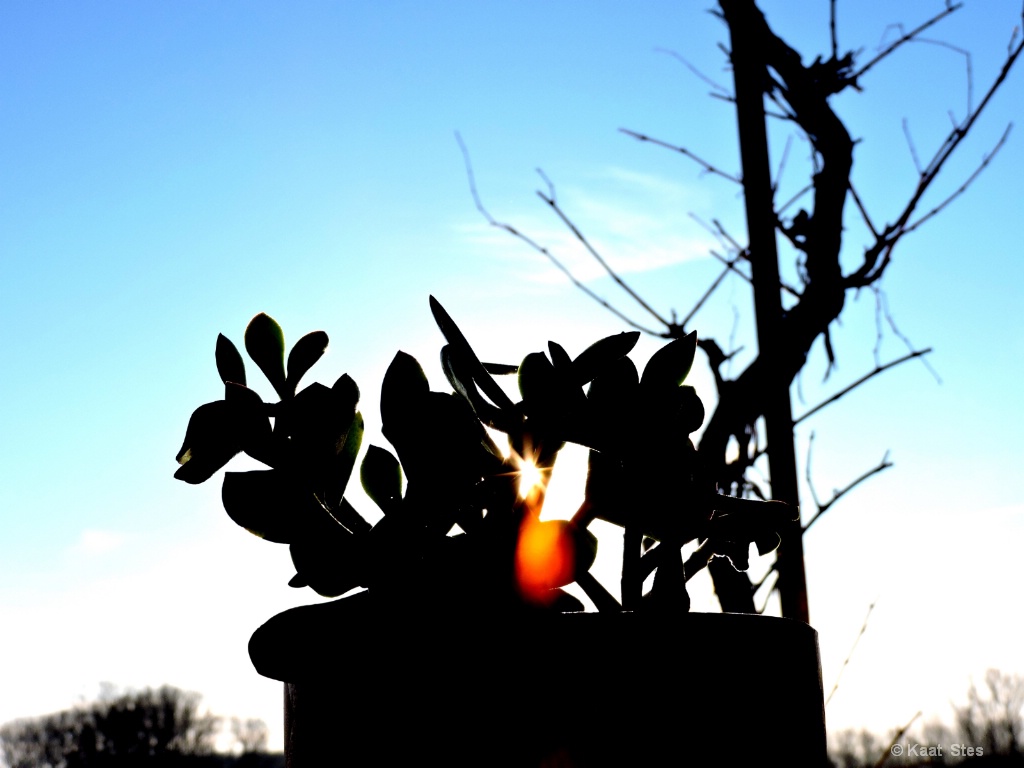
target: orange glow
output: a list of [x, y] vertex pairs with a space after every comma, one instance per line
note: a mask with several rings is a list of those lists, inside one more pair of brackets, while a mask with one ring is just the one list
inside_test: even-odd
[[521, 527], [516, 551], [515, 568], [516, 578], [520, 591], [525, 598], [533, 602], [547, 603], [555, 597], [549, 590], [572, 583], [574, 574], [574, 548], [572, 538], [566, 521], [555, 520], [541, 522], [529, 514]]

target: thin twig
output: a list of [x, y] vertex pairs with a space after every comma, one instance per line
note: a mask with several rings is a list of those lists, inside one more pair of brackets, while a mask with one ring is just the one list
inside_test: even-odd
[[918, 711], [913, 717], [894, 734], [889, 744], [882, 752], [878, 760], [874, 765], [874, 768], [882, 768], [893, 754], [893, 748], [909, 729], [916, 720], [922, 716], [922, 711]]
[[914, 142], [909, 130], [908, 120], [903, 117], [902, 124], [902, 128], [914, 164], [919, 176], [923, 176], [924, 172], [921, 166]]
[[904, 34], [882, 51], [859, 70], [851, 76], [851, 81], [859, 78], [902, 45], [913, 39], [922, 32], [962, 7], [962, 2], [953, 5], [949, 5], [941, 12], [910, 32]]
[[[843, 488], [838, 490], [834, 490], [832, 498], [827, 502], [822, 504], [818, 501], [812, 487], [812, 496], [818, 509], [815, 513], [802, 528], [805, 533], [834, 503], [867, 479], [893, 466], [893, 463], [888, 460], [889, 452], [887, 451], [878, 465], [867, 471]], [[810, 471], [810, 446], [808, 452], [808, 461], [807, 482], [811, 484]]]
[[852, 274], [844, 278], [845, 285], [851, 288], [862, 287], [876, 281], [884, 271], [890, 261], [893, 248], [907, 231], [909, 221], [921, 199], [948, 160], [968, 134], [1006, 78], [1024, 49], [1023, 39], [1011, 52], [979, 104], [964, 120], [950, 131], [923, 171], [913, 194], [894, 224], [888, 225], [880, 232], [874, 244], [866, 250], [864, 263]]
[[664, 318], [630, 287], [610, 266], [597, 251], [569, 217], [564, 212], [554, 198], [545, 195], [538, 190], [537, 194], [556, 214], [588, 252], [605, 270], [613, 280], [618, 285], [645, 310], [666, 327], [670, 327], [671, 323]]
[[774, 579], [770, 587], [767, 591], [764, 598], [764, 602], [761, 607], [756, 611], [760, 614], [763, 614], [772, 595], [776, 590], [778, 582], [778, 569], [772, 568], [758, 584], [754, 591], [759, 590], [761, 585], [768, 579], [768, 577], [774, 574]]
[[463, 155], [470, 191], [477, 209], [490, 225], [503, 230], [523, 242], [548, 259], [569, 278], [571, 282], [588, 296], [632, 328], [656, 337], [664, 337], [663, 333], [655, 331], [637, 323], [595, 293], [575, 277], [568, 268], [545, 247], [510, 225], [495, 219], [484, 206], [478, 192], [468, 150], [460, 134], [456, 132], [455, 137]]
[[970, 185], [990, 163], [1005, 143], [1014, 125], [1009, 123], [1000, 138], [992, 149], [984, 155], [982, 161], [970, 176], [950, 195], [940, 203], [918, 219], [904, 228], [903, 235], [915, 230], [928, 220], [940, 212], [954, 200], [965, 192]]
[[[880, 297], [884, 317], [891, 330], [896, 336], [906, 347], [909, 351], [914, 351], [914, 346], [908, 337], [899, 329], [889, 308], [887, 294], [878, 287], [877, 293]], [[942, 385], [942, 379], [925, 357], [920, 360], [924, 366], [932, 375], [938, 384]]]
[[713, 250], [708, 252], [717, 260], [726, 266], [728, 269], [736, 274], [746, 282], [751, 284], [751, 278], [745, 274], [738, 268], [734, 265], [736, 260], [730, 260]]
[[898, 359], [878, 367], [811, 409], [793, 421], [795, 426], [802, 422], [828, 405], [836, 401], [878, 374], [909, 360], [928, 354], [933, 351], [931, 347], [922, 350], [918, 350]]
[[782, 175], [784, 171], [792, 143], [792, 135], [788, 135], [786, 140], [773, 185], [773, 196], [781, 183]]
[[849, 190], [854, 201], [857, 207], [860, 212], [865, 223], [872, 235], [877, 241], [879, 234], [870, 217], [860, 197], [857, 193], [854, 186], [851, 181], [849, 186]]
[[778, 215], [785, 211], [790, 206], [806, 194], [814, 189], [813, 183], [805, 186], [782, 205], [777, 208], [776, 213]]
[[620, 128], [620, 132], [632, 137], [639, 141], [651, 143], [681, 154], [689, 158], [703, 167], [706, 172], [712, 174], [720, 176], [733, 182], [738, 184], [742, 183], [740, 179], [717, 168], [685, 148], [665, 142], [631, 130], [630, 129]]
[[657, 47], [653, 50], [659, 53], [663, 53], [671, 56], [681, 63], [696, 76], [720, 93], [729, 96], [733, 94], [725, 87], [717, 83], [701, 72], [687, 60], [674, 50]]
[[876, 604], [877, 599], [870, 604], [862, 626], [853, 644], [849, 653], [843, 663], [836, 679], [834, 686], [825, 700], [825, 707], [829, 702], [839, 687], [839, 683], [843, 673], [848, 665], [859, 642], [867, 628], [869, 618]]
[[678, 325], [683, 330], [696, 314], [706, 301], [718, 287], [729, 273], [732, 266], [730, 262], [712, 283], [690, 311]]

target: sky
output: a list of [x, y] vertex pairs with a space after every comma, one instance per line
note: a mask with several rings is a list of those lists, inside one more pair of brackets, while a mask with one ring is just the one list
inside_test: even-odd
[[[199, 487], [174, 481], [175, 460], [191, 410], [221, 396], [213, 353], [218, 332], [240, 344], [248, 319], [262, 310], [281, 322], [289, 344], [311, 330], [326, 330], [332, 345], [305, 381], [331, 382], [347, 371], [360, 386], [369, 443], [381, 444], [377, 398], [382, 374], [399, 348], [420, 359], [435, 389], [445, 389], [427, 295], [437, 296], [485, 359], [514, 363], [554, 338], [573, 354], [625, 325], [575, 288], [545, 258], [486, 222], [474, 206], [455, 131], [469, 148], [478, 190], [490, 212], [548, 246], [590, 287], [638, 321], [646, 320], [585, 254], [534, 193], [552, 182], [560, 203], [628, 282], [661, 312], [686, 314], [717, 274], [719, 242], [699, 223], [718, 219], [739, 242], [745, 239], [740, 188], [677, 154], [635, 141], [618, 131], [625, 127], [686, 147], [731, 175], [740, 172], [733, 114], [715, 88], [732, 88], [723, 52], [728, 33], [701, 3], [607, 1], [382, 3], [8, 2], [0, 5], [0, 320], [6, 348], [0, 417], [0, 722], [61, 709], [97, 696], [102, 681], [125, 687], [170, 684], [200, 692], [214, 713], [266, 719], [273, 747], [282, 745], [281, 684], [257, 676], [245, 653], [250, 632], [279, 610], [320, 600], [286, 585], [293, 571], [285, 548], [258, 540], [233, 524], [220, 507], [219, 476]], [[811, 622], [818, 629], [825, 691], [840, 683], [826, 710], [829, 728], [895, 729], [916, 714], [944, 718], [988, 667], [1024, 674], [1018, 604], [1024, 499], [1018, 480], [1022, 461], [1020, 237], [1024, 137], [1017, 130], [965, 195], [900, 245], [882, 285], [899, 335], [883, 320], [876, 354], [881, 362], [930, 346], [929, 365], [904, 363], [799, 425], [795, 442], [803, 476], [813, 431], [810, 478], [821, 501], [887, 456], [894, 464], [836, 504], [805, 536]], [[856, 139], [854, 182], [874, 221], [892, 221], [912, 192], [921, 164], [995, 77], [1020, 16], [1017, 0], [973, 1], [927, 34], [936, 43], [908, 45], [833, 102]], [[873, 368], [877, 335], [875, 296], [863, 291], [831, 330], [838, 366], [828, 379], [820, 342], [792, 391], [797, 416]], [[838, 43], [867, 60], [885, 41], [943, 9], [943, 2], [885, 3], [838, 3]], [[955, 191], [1020, 114], [1024, 74], [1015, 70], [923, 204], [927, 209]], [[689, 326], [737, 353], [735, 374], [756, 350], [748, 285], [729, 278]], [[829, 50], [828, 2], [763, 0], [770, 24], [808, 60]], [[807, 145], [773, 122], [771, 150], [781, 190], [798, 189], [807, 173]], [[582, 483], [580, 455], [568, 451], [554, 475], [548, 512], [571, 509]], [[863, 225], [849, 205], [843, 265], [852, 270], [867, 242]], [[715, 388], [701, 363], [690, 376], [711, 411]], [[709, 583], [699, 575], [692, 585], [695, 607], [714, 610]], [[642, 363], [662, 342], [644, 336], [633, 356]], [[804, 519], [815, 509], [804, 481]], [[371, 509], [353, 482], [353, 504]]]

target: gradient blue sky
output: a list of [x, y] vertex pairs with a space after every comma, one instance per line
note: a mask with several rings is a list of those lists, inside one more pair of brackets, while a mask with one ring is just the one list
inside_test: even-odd
[[[623, 325], [575, 289], [539, 256], [484, 222], [474, 208], [454, 132], [459, 130], [471, 149], [480, 192], [491, 211], [551, 246], [601, 294], [619, 297], [535, 197], [538, 165], [556, 183], [559, 199], [615, 265], [659, 310], [686, 312], [716, 273], [715, 240], [686, 214], [720, 219], [743, 239], [739, 189], [679, 157], [620, 135], [623, 126], [684, 145], [729, 172], [739, 172], [730, 107], [661, 47], [677, 52], [727, 88], [723, 25], [694, 3], [532, 2], [75, 3], [8, 0], [0, 9], [0, 318], [6, 340], [0, 455], [0, 722], [68, 706], [108, 681], [125, 686], [172, 684], [200, 691], [218, 713], [264, 717], [280, 745], [280, 686], [255, 675], [244, 650], [250, 631], [278, 610], [317, 598], [288, 588], [288, 553], [236, 529], [220, 508], [218, 481], [194, 488], [171, 479], [190, 411], [220, 394], [212, 350], [219, 331], [240, 342], [247, 321], [260, 310], [277, 317], [291, 342], [312, 329], [326, 329], [333, 342], [309, 380], [350, 373], [361, 386], [370, 442], [378, 442], [376, 400], [381, 373], [399, 347], [419, 357], [440, 389], [439, 336], [428, 313], [427, 295], [438, 296], [486, 358], [513, 362], [554, 338], [574, 352]], [[1017, 132], [965, 197], [900, 246], [884, 284], [899, 328], [918, 346], [932, 346], [941, 386], [920, 363], [906, 364], [810, 420], [798, 430], [801, 463], [814, 430], [813, 481], [823, 499], [890, 453], [895, 466], [831, 509], [806, 538], [812, 621], [820, 632], [824, 682], [830, 688], [873, 600], [878, 606], [827, 714], [831, 726], [895, 727], [919, 710], [940, 716], [988, 666], [1024, 673], [1018, 612], [1024, 501], [1020, 487], [1022, 267], [1020, 234], [1024, 137]], [[947, 46], [910, 45], [836, 101], [858, 144], [854, 180], [877, 222], [893, 219], [917, 179], [900, 120], [906, 117], [919, 155], [926, 157], [967, 105], [967, 59]], [[1021, 12], [1017, 0], [970, 2], [927, 36], [971, 51], [975, 102], [998, 68]], [[801, 383], [797, 414], [871, 368], [875, 331], [874, 298], [865, 293], [833, 331], [840, 369], [823, 385], [824, 355], [816, 348]], [[916, 24], [943, 7], [943, 2], [885, 3], [839, 3], [839, 45], [870, 55], [897, 22]], [[937, 186], [932, 204], [952, 192], [1021, 112], [1023, 75], [1016, 71]], [[828, 51], [827, 2], [767, 0], [761, 5], [778, 32], [807, 56]], [[747, 285], [729, 281], [692, 325], [704, 334], [754, 350]], [[799, 185], [807, 147], [794, 141], [781, 184]], [[866, 241], [851, 206], [845, 264], [853, 267]], [[888, 329], [879, 355], [886, 361], [906, 350]], [[568, 455], [562, 493], [573, 494], [573, 463]], [[708, 376], [694, 374], [703, 396], [714, 400]], [[772, 140], [777, 163], [786, 139], [781, 131]], [[650, 355], [658, 342], [645, 338], [636, 356]]]

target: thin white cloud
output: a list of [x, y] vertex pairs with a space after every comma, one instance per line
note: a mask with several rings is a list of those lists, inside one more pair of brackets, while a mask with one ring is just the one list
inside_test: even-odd
[[[587, 186], [572, 184], [560, 185], [555, 189], [558, 203], [611, 268], [621, 275], [635, 274], [663, 268], [697, 258], [706, 258], [712, 243], [705, 231], [688, 217], [687, 212], [701, 202], [691, 187], [656, 176], [611, 167], [587, 179]], [[491, 211], [497, 219], [514, 227], [539, 245], [545, 247], [580, 281], [587, 282], [605, 276], [606, 272], [571, 232], [543, 202], [528, 210], [520, 208], [506, 215], [497, 208]], [[568, 278], [551, 263], [506, 232], [481, 220], [458, 227], [464, 241], [494, 258], [515, 260], [522, 266], [526, 279], [543, 283], [561, 283]]]

